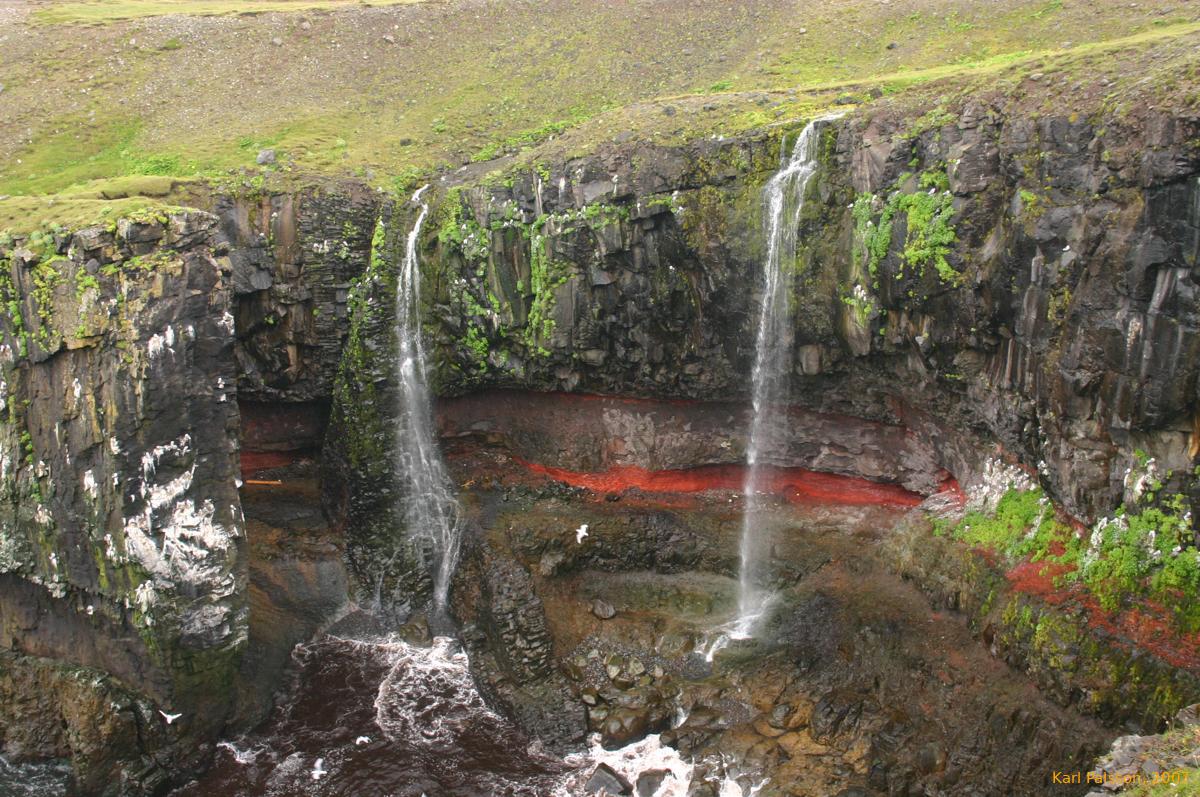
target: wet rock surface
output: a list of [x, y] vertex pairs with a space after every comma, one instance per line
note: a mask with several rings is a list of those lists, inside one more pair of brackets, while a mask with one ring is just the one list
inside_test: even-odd
[[[538, 604], [552, 643], [554, 665], [593, 732], [614, 749], [653, 732], [697, 763], [692, 794], [714, 794], [722, 779], [731, 778], [769, 795], [888, 794], [908, 793], [1005, 795], [1079, 794], [1080, 789], [1055, 787], [1049, 780], [1053, 768], [1083, 768], [1116, 734], [1111, 728], [1058, 706], [1040, 694], [1028, 678], [992, 657], [961, 618], [932, 609], [924, 595], [890, 572], [878, 544], [901, 515], [893, 510], [778, 506], [760, 520], [779, 562], [770, 579], [780, 593], [773, 611], [754, 639], [713, 645], [736, 604], [736, 584], [721, 549], [734, 550], [741, 523], [721, 496], [698, 497], [685, 506], [612, 503], [585, 497], [537, 497], [537, 490], [500, 493], [509, 500], [475, 489], [467, 494], [481, 521], [471, 557], [514, 556], [525, 563], [530, 578], [518, 580]], [[669, 516], [677, 529], [704, 529], [703, 542], [681, 560], [663, 561], [647, 550], [614, 551], [626, 541], [607, 529], [638, 525], [637, 517]], [[454, 588], [456, 601], [465, 598], [475, 580], [468, 566]], [[593, 609], [600, 600], [615, 608], [614, 616], [602, 620]], [[555, 568], [538, 568], [546, 551], [554, 551]], [[578, 543], [574, 531], [584, 521], [589, 535]]]
[[622, 777], [609, 766], [602, 764], [597, 766], [592, 775], [584, 786], [585, 792], [589, 794], [619, 796], [632, 794], [632, 786]]

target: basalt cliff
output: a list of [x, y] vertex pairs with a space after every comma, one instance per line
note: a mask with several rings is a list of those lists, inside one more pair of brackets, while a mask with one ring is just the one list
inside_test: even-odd
[[[355, 180], [317, 180], [303, 187], [212, 189], [185, 208], [143, 212], [105, 225], [7, 237], [0, 250], [0, 630], [0, 746], [13, 759], [70, 759], [80, 794], [158, 793], [204, 765], [216, 739], [263, 718], [270, 702], [244, 696], [277, 683], [289, 647], [336, 617], [344, 600], [384, 600], [399, 616], [429, 601], [428, 553], [404, 536], [395, 507], [395, 276], [417, 208], [409, 199], [408, 192], [383, 193]], [[1064, 522], [1086, 530], [1138, 498], [1131, 474], [1152, 462], [1159, 493], [1180, 494], [1195, 513], [1200, 442], [1200, 114], [1163, 108], [1029, 111], [1009, 94], [986, 92], [927, 111], [881, 100], [820, 121], [820, 165], [798, 224], [792, 406], [771, 465], [865, 479], [916, 502], [956, 486], [968, 497], [996, 489], [1001, 471], [1041, 486]], [[706, 478], [745, 461], [748, 391], [763, 248], [761, 191], [807, 119], [785, 119], [740, 133], [666, 144], [625, 136], [575, 154], [478, 164], [429, 176], [429, 219], [420, 236], [423, 317], [442, 443], [502, 453], [510, 465], [600, 491], [652, 486], [655, 476]], [[1041, 594], [1027, 594], [949, 539], [921, 535], [894, 543], [893, 562], [940, 605], [963, 611], [994, 654], [1035, 679], [1052, 701], [1107, 723], [1151, 732], [1200, 695], [1200, 666], [1187, 631], [1166, 650]], [[579, 727], [544, 708], [563, 693], [531, 575], [548, 548], [499, 555], [482, 542], [469, 549], [455, 591], [459, 621], [478, 630], [477, 649], [495, 652], [493, 692], [536, 727]], [[283, 611], [254, 589], [256, 528], [244, 515], [242, 480], [306, 459], [319, 464], [309, 510], [350, 574], [286, 633], [271, 628]], [[663, 527], [614, 545], [634, 566], [661, 559], [679, 540]], [[541, 709], [512, 682], [545, 683]]]

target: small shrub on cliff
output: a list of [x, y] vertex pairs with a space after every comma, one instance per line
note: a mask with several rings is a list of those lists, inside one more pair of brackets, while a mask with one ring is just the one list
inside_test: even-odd
[[463, 342], [474, 356], [476, 364], [480, 371], [486, 370], [487, 359], [489, 351], [489, 344], [485, 333], [475, 323], [471, 323], [467, 327]]
[[477, 222], [469, 208], [465, 203], [460, 189], [455, 188], [450, 190], [438, 209], [438, 218], [437, 239], [442, 246], [455, 249], [469, 262], [485, 261], [489, 252], [490, 240], [489, 232]]
[[947, 256], [958, 237], [951, 221], [954, 214], [953, 197], [945, 190], [930, 189], [929, 193], [923, 192], [902, 195], [897, 209], [906, 212], [908, 227], [903, 258], [906, 264], [918, 268], [922, 273], [925, 266], [932, 265], [936, 270], [942, 282], [955, 285], [961, 281], [961, 275], [948, 263]]
[[1012, 561], [1028, 557], [1035, 561], [1049, 560], [1058, 563], [1070, 562], [1079, 555], [1081, 544], [1071, 528], [1056, 518], [1051, 504], [1041, 489], [1027, 490], [1009, 489], [999, 501], [993, 514], [976, 511], [965, 516], [955, 529], [955, 536], [964, 542], [999, 552]]
[[396, 194], [400, 196], [406, 196], [412, 193], [419, 185], [421, 181], [425, 176], [424, 172], [419, 168], [415, 166], [408, 166], [396, 174], [392, 179], [392, 186]]
[[76, 295], [80, 300], [90, 290], [99, 290], [100, 285], [96, 277], [87, 273], [85, 270], [81, 269], [76, 272]]
[[866, 259], [867, 269], [874, 283], [874, 288], [878, 288], [877, 275], [878, 267], [886, 256], [890, 247], [892, 232], [891, 214], [885, 210], [877, 223], [873, 219], [877, 197], [868, 191], [858, 195], [851, 212], [855, 222], [855, 247], [853, 256], [857, 262], [861, 257]]
[[1150, 561], [1142, 542], [1141, 530], [1132, 528], [1118, 518], [1118, 522], [1103, 524], [1099, 543], [1088, 554], [1080, 571], [1073, 575], [1084, 583], [1106, 611], [1114, 611], [1121, 607], [1125, 596], [1136, 593], [1150, 572]]

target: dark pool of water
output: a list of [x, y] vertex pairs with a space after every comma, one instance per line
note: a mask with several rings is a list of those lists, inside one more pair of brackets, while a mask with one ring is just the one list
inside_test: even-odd
[[202, 779], [176, 792], [177, 797], [208, 795], [393, 795], [400, 797], [447, 795], [552, 795], [574, 768], [542, 751], [486, 706], [472, 683], [465, 658], [448, 638], [439, 638], [431, 648], [414, 647], [398, 640], [359, 641], [329, 637], [295, 649], [295, 679], [272, 719], [259, 732], [221, 745], [214, 768]]

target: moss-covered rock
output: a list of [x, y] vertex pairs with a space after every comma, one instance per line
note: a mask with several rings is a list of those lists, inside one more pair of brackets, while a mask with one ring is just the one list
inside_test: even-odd
[[1033, 676], [1041, 690], [1058, 703], [1099, 717], [1111, 725], [1125, 725], [1156, 732], [1180, 709], [1200, 699], [1200, 674], [1147, 649], [1137, 640], [1095, 624], [1085, 606], [1073, 600], [1052, 602], [1015, 588], [1001, 568], [989, 560], [986, 554], [952, 538], [935, 534], [929, 523], [914, 521], [901, 528], [888, 545], [888, 555], [902, 575], [914, 581], [938, 605], [964, 612], [973, 630], [1008, 664]]

